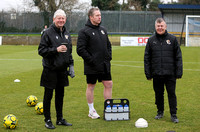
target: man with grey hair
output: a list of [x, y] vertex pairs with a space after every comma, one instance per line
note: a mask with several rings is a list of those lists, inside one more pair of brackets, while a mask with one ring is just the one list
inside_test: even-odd
[[89, 18], [84, 28], [79, 31], [78, 36], [77, 47], [77, 51], [78, 55], [82, 57], [84, 61], [84, 73], [86, 76], [87, 83], [86, 96], [89, 108], [89, 112], [88, 116], [93, 119], [97, 119], [101, 117], [97, 114], [97, 113], [94, 107], [93, 100], [94, 102], [94, 89], [96, 85], [97, 80], [99, 81], [97, 82], [102, 82], [104, 86], [104, 99], [111, 99], [112, 97], [112, 86], [113, 84], [111, 76], [111, 66], [110, 62], [112, 58], [111, 44], [108, 38], [108, 35], [106, 29], [101, 26], [100, 27], [101, 21], [101, 13], [99, 9], [94, 7], [89, 10], [88, 14], [88, 18]]
[[43, 72], [42, 72], [40, 85], [44, 87], [44, 92], [43, 105], [45, 121], [45, 127], [49, 129], [53, 129], [56, 127], [52, 124], [50, 112], [51, 102], [51, 101], [53, 94], [53, 90], [55, 90], [55, 103], [57, 120], [56, 123], [58, 125], [72, 126], [72, 124], [68, 123], [67, 122], [63, 117], [63, 111], [62, 113], [63, 105], [64, 91], [64, 87], [69, 85], [68, 79], [68, 75], [72, 77], [72, 78], [75, 76], [74, 73], [72, 53], [72, 47], [71, 38], [69, 33], [64, 25], [66, 22], [66, 15], [64, 11], [60, 9], [58, 9], [54, 14], [53, 19], [53, 23], [49, 28], [45, 30], [41, 37], [41, 40], [38, 48], [38, 52], [43, 58], [42, 63], [43, 61]]
[[177, 102], [175, 90], [176, 88], [176, 79], [177, 79], [181, 78], [183, 73], [182, 70], [183, 69], [182, 62], [182, 55], [180, 47], [177, 40], [175, 36], [172, 35], [167, 32], [167, 26], [165, 20], [162, 18], [158, 18], [155, 22], [155, 26], [156, 32], [154, 35], [149, 38], [145, 49], [144, 61], [144, 65], [146, 77], [149, 81], [153, 79], [153, 86], [155, 94], [155, 103], [157, 106], [157, 114], [154, 119], [159, 119], [163, 117], [164, 113], [164, 86], [166, 86], [166, 90], [168, 94], [168, 99], [170, 110], [171, 117], [171, 121], [175, 123], [178, 123], [179, 121], [176, 115], [177, 113]]

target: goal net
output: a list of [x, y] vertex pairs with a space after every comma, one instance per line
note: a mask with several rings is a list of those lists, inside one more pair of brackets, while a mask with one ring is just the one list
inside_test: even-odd
[[187, 15], [186, 18], [186, 36], [185, 40], [186, 42], [186, 46], [200, 46], [200, 16], [194, 15]]

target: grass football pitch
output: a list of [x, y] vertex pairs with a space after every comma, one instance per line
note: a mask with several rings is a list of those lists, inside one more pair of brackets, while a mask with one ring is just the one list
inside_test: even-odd
[[[73, 56], [75, 64], [75, 71], [76, 77], [72, 79], [69, 77], [70, 86], [65, 88], [64, 106], [63, 109], [64, 118], [73, 125], [72, 127], [58, 126], [56, 124], [56, 115], [55, 111], [54, 98], [52, 99], [51, 110], [52, 121], [56, 128], [54, 131], [58, 132], [71, 131], [83, 132], [94, 131], [98, 131], [109, 132], [113, 131], [122, 132], [141, 132], [145, 131], [150, 132], [164, 132], [168, 131], [187, 132], [196, 132], [200, 130], [200, 123], [199, 119], [200, 115], [200, 75], [200, 47], [181, 47], [183, 56], [183, 75], [182, 79], [177, 80], [177, 85], [176, 90], [178, 106], [178, 113], [177, 115], [180, 122], [177, 124], [171, 123], [167, 95], [165, 90], [165, 113], [164, 118], [155, 121], [156, 109], [152, 81], [147, 81], [144, 74], [143, 61], [145, 47], [125, 47], [113, 46], [112, 74], [113, 84], [113, 98], [127, 98], [130, 102], [130, 120], [126, 121], [105, 121], [103, 118], [104, 100], [103, 95], [103, 85], [100, 83], [97, 84], [95, 90], [94, 106], [101, 118], [96, 120], [93, 120], [88, 117], [88, 107], [85, 96], [86, 84], [85, 77], [83, 74], [83, 62], [76, 52], [76, 47], [73, 47]], [[8, 114], [14, 114], [18, 119], [18, 127], [13, 131], [34, 132], [39, 132], [50, 131], [44, 127], [44, 116], [36, 114], [34, 107], [28, 107], [26, 103], [26, 98], [30, 95], [34, 95], [38, 98], [38, 102], [42, 102], [44, 89], [39, 86], [42, 69], [42, 59], [37, 52], [37, 46], [0, 46], [0, 95], [1, 99], [0, 104], [0, 122]], [[136, 128], [135, 123], [138, 118], [143, 118], [147, 120], [148, 124], [148, 128]], [[7, 131], [2, 122], [0, 125], [0, 131]], [[20, 80], [22, 82], [14, 83], [15, 78]]]

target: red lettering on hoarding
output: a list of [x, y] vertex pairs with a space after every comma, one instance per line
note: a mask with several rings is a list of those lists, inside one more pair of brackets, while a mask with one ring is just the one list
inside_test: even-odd
[[143, 43], [143, 38], [142, 37], [138, 37], [138, 43]]
[[148, 37], [143, 38], [145, 37], [138, 37], [138, 44], [139, 44], [143, 43], [141, 44], [145, 43], [146, 44], [148, 40]]
[[148, 38], [144, 38], [144, 43], [146, 44], [148, 40]]

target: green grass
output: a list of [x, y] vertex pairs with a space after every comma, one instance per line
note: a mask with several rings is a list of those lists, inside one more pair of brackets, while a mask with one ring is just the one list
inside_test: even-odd
[[13, 33], [1, 33], [1, 36], [40, 36], [42, 35], [38, 32], [39, 33], [26, 33], [22, 34], [24, 33], [20, 34], [16, 33], [17, 34]]
[[[183, 63], [184, 69], [183, 74], [183, 78], [177, 81], [177, 89], [178, 113], [177, 115], [180, 121], [177, 125], [170, 121], [169, 109], [166, 91], [165, 92], [165, 114], [163, 119], [159, 120], [155, 120], [154, 117], [156, 114], [156, 107], [154, 103], [154, 94], [152, 86], [152, 81], [147, 81], [144, 74], [143, 63], [144, 47], [125, 47], [113, 46], [112, 74], [113, 82], [113, 98], [126, 98], [130, 100], [130, 121], [103, 121], [103, 114], [104, 103], [103, 94], [103, 85], [99, 82], [95, 89], [95, 108], [102, 118], [98, 120], [93, 120], [88, 117], [88, 108], [85, 94], [86, 86], [85, 77], [83, 74], [83, 61], [76, 53], [76, 47], [73, 47], [73, 55], [75, 62], [75, 69], [76, 77], [73, 79], [70, 78], [70, 86], [65, 88], [65, 92], [63, 112], [64, 116], [73, 125], [72, 127], [56, 126], [56, 129], [51, 131], [61, 132], [66, 131], [79, 131], [83, 132], [94, 131], [110, 131], [141, 132], [145, 131], [152, 132], [164, 132], [168, 131], [187, 132], [198, 132], [200, 128], [199, 116], [200, 118], [200, 107], [199, 103], [200, 97], [199, 95], [200, 91], [200, 47], [181, 47], [183, 55]], [[37, 54], [37, 46], [0, 46], [0, 95], [1, 99], [0, 104], [0, 121], [3, 121], [4, 116], [11, 113], [17, 116], [19, 120], [17, 128], [13, 131], [41, 132], [50, 131], [44, 127], [44, 119], [43, 115], [37, 115], [33, 107], [28, 107], [25, 102], [27, 97], [32, 94], [42, 101], [44, 89], [39, 86], [42, 69], [41, 57]], [[140, 129], [134, 126], [136, 120], [141, 117], [147, 120], [149, 124], [148, 128]], [[55, 106], [53, 97], [51, 106], [52, 121], [55, 125], [56, 119]], [[0, 126], [0, 131], [8, 131], [4, 128], [3, 123]], [[14, 83], [14, 79], [20, 79], [21, 83]]]

